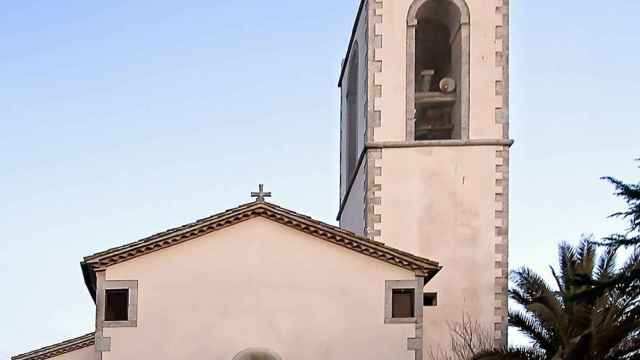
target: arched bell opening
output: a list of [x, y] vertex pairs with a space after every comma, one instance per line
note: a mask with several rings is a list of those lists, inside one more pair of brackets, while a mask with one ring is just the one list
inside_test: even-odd
[[410, 9], [408, 17], [407, 72], [408, 77], [407, 92], [407, 140], [431, 140], [468, 139], [469, 105], [469, 17], [466, 5], [460, 0], [416, 0]]

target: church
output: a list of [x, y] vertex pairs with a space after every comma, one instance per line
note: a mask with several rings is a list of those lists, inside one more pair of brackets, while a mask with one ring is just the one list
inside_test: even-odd
[[269, 360], [315, 359], [428, 360], [434, 350], [448, 348], [452, 323], [466, 316], [486, 328], [496, 348], [507, 344], [508, 227], [509, 195], [509, 79], [509, 0], [361, 0], [339, 74], [340, 106], [340, 201], [336, 227], [273, 203], [261, 184], [249, 202], [143, 239], [84, 257], [81, 262], [84, 283], [95, 304], [95, 331], [79, 337], [13, 356], [11, 360], [109, 360], [172, 359]]

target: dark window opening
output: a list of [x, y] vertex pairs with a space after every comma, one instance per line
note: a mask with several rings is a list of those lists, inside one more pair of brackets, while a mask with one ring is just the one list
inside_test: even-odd
[[440, 91], [439, 86], [440, 81], [451, 73], [451, 48], [449, 42], [451, 35], [448, 27], [444, 24], [437, 20], [428, 19], [418, 21], [416, 36], [416, 76], [416, 88], [420, 92], [425, 92]]
[[358, 111], [359, 89], [359, 73], [360, 69], [359, 64], [358, 46], [356, 42], [352, 50], [352, 54], [349, 61], [346, 98], [347, 107], [346, 116], [346, 178], [347, 186], [356, 169], [358, 158]]
[[415, 289], [392, 289], [392, 318], [411, 318], [415, 317]]
[[128, 313], [129, 293], [129, 289], [107, 289], [105, 296], [105, 321], [128, 321]]
[[424, 293], [423, 296], [423, 306], [437, 306], [437, 293], [433, 292], [429, 292], [431, 293]]

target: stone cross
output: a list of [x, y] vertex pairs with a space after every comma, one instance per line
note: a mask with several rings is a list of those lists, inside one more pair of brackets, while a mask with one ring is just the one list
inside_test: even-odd
[[251, 192], [251, 197], [255, 197], [256, 198], [256, 202], [264, 202], [266, 197], [272, 197], [271, 192], [264, 192], [263, 189], [264, 188], [263, 184], [259, 184], [259, 191], [257, 192]]

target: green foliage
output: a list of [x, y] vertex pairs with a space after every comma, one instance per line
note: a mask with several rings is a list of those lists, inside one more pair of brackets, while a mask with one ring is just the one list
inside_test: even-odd
[[[512, 272], [512, 287], [509, 292], [510, 298], [519, 305], [520, 310], [512, 310], [509, 314], [509, 323], [530, 339], [531, 347], [506, 350], [486, 352], [475, 357], [479, 360], [504, 359], [532, 359], [597, 360], [632, 359], [640, 356], [636, 352], [640, 345], [640, 313], [638, 292], [616, 287], [603, 290], [590, 296], [579, 296], [583, 293], [597, 287], [599, 282], [617, 278], [630, 266], [637, 266], [640, 257], [632, 257], [621, 267], [616, 266], [617, 249], [611, 249], [598, 252], [596, 246], [589, 238], [585, 238], [575, 247], [565, 243], [560, 244], [558, 251], [560, 267], [556, 270], [551, 268], [555, 282], [552, 286], [532, 270], [524, 267]], [[589, 280], [579, 282], [577, 278]]]
[[[631, 253], [622, 266], [622, 270], [607, 278], [597, 279], [590, 279], [586, 277], [578, 277], [574, 280], [579, 284], [593, 286], [575, 295], [584, 299], [590, 299], [595, 298], [608, 291], [622, 291], [640, 296], [640, 183], [636, 184], [625, 183], [612, 177], [605, 177], [604, 179], [613, 185], [615, 189], [614, 194], [624, 200], [627, 208], [623, 211], [614, 213], [610, 217], [622, 218], [628, 222], [628, 226], [623, 233], [613, 234], [595, 243], [610, 252], [616, 253], [619, 248], [630, 249]], [[615, 261], [611, 264], [606, 264], [602, 266], [615, 266]]]
[[629, 225], [625, 232], [611, 235], [605, 238], [600, 244], [611, 247], [617, 247], [640, 246], [640, 182], [637, 184], [628, 184], [612, 177], [605, 177], [604, 179], [613, 185], [615, 189], [614, 194], [624, 200], [627, 205], [627, 209], [623, 211], [612, 214], [611, 217], [615, 217], [624, 219], [628, 221]]
[[[478, 360], [509, 359], [542, 360], [640, 360], [640, 184], [628, 184], [611, 177], [603, 178], [615, 187], [615, 195], [623, 199], [628, 208], [610, 216], [628, 220], [628, 226], [624, 232], [611, 235], [597, 242], [587, 238], [582, 240], [576, 248], [564, 242], [559, 247], [559, 270], [551, 269], [555, 282], [554, 287], [549, 286], [539, 275], [527, 268], [522, 268], [512, 273], [514, 287], [510, 291], [510, 298], [520, 305], [521, 309], [509, 312], [509, 324], [529, 338], [532, 346], [483, 352], [473, 358]], [[619, 249], [632, 249], [622, 264], [618, 264]]]

